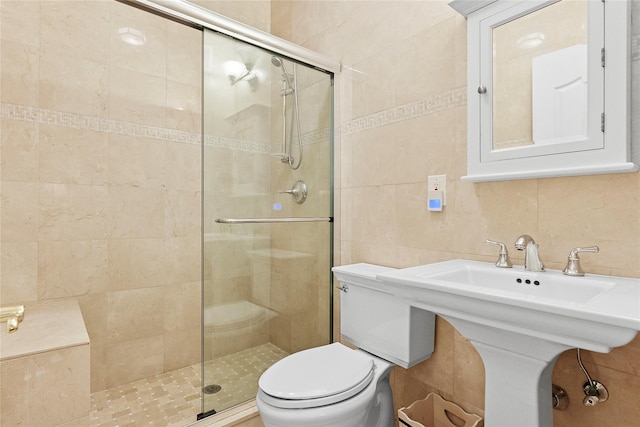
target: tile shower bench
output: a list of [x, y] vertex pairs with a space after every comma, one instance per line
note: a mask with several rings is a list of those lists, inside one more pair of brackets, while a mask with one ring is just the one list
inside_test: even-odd
[[51, 301], [27, 305], [24, 318], [16, 332], [8, 334], [4, 327], [0, 332], [0, 416], [0, 425], [27, 426], [89, 426], [90, 396], [90, 359], [89, 338], [78, 303], [74, 299], [73, 300]]

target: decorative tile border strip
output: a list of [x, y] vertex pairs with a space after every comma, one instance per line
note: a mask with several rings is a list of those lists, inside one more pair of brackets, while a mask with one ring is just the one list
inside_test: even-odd
[[[263, 143], [252, 141], [221, 137], [210, 135], [205, 135], [205, 146], [222, 148], [268, 154], [279, 153], [281, 150], [281, 142], [273, 143]], [[306, 146], [318, 143], [329, 141], [329, 128], [312, 132], [302, 135], [302, 145]], [[293, 143], [297, 145], [297, 137]]]
[[209, 135], [205, 135], [204, 140], [205, 146], [218, 148], [229, 149], [240, 151], [244, 151], [267, 154], [271, 153], [271, 148], [269, 144], [246, 140]]
[[[52, 110], [36, 107], [5, 103], [0, 103], [0, 118], [13, 120], [34, 122], [44, 124], [138, 137], [142, 137], [181, 143], [200, 144], [201, 134], [172, 129], [92, 116]], [[412, 102], [350, 121], [341, 125], [336, 132], [345, 135], [351, 134], [453, 108], [466, 104], [466, 88], [462, 87], [434, 95], [426, 99]], [[280, 151], [281, 143], [258, 142], [210, 135], [204, 135], [204, 142], [206, 146], [269, 154]], [[330, 131], [325, 128], [302, 135], [303, 146], [329, 141]]]
[[[324, 143], [329, 142], [330, 131], [329, 128], [324, 128], [316, 131], [311, 132], [301, 135], [302, 139], [302, 145], [306, 146], [319, 143]], [[282, 150], [282, 145], [281, 141], [271, 144], [269, 153], [280, 153]], [[294, 138], [293, 143], [297, 145], [298, 138]]]
[[[144, 125], [136, 123], [109, 119], [92, 116], [52, 110], [36, 107], [5, 103], [0, 103], [0, 118], [21, 121], [25, 121], [77, 129], [82, 129], [136, 137], [142, 137], [180, 143], [201, 144], [201, 134], [183, 131], [167, 128]], [[238, 139], [205, 135], [205, 144], [209, 146], [269, 154], [279, 151], [279, 144], [262, 143], [258, 142]], [[329, 129], [322, 129], [303, 135], [303, 146], [329, 140]]]
[[130, 122], [103, 118], [92, 116], [52, 110], [36, 107], [4, 103], [0, 103], [0, 118], [38, 123], [77, 129], [82, 129], [138, 137], [143, 137], [183, 143], [200, 144], [200, 134], [161, 127], [151, 126]]
[[340, 130], [342, 135], [352, 134], [405, 120], [407, 120], [460, 106], [466, 105], [466, 87], [461, 87], [438, 94], [434, 95], [422, 100], [412, 102], [356, 119], [352, 120], [341, 125]]

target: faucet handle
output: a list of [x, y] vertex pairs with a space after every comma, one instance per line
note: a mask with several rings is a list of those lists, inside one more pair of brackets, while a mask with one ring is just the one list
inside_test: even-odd
[[287, 190], [279, 191], [280, 194], [287, 194], [287, 193], [292, 195], [296, 203], [301, 204], [306, 200], [307, 196], [307, 192], [308, 192], [306, 183], [302, 180], [297, 180], [292, 188]]
[[487, 239], [485, 242], [486, 244], [495, 245], [500, 247], [499, 257], [495, 265], [500, 268], [510, 268], [514, 265], [510, 262], [508, 251], [505, 244], [501, 242], [498, 242]]
[[593, 247], [579, 248], [573, 248], [570, 253], [568, 259], [567, 264], [564, 270], [563, 269], [563, 274], [571, 276], [584, 276], [585, 274], [581, 267], [580, 260], [578, 253], [584, 252], [597, 253], [599, 252], [599, 246], [591, 246]]

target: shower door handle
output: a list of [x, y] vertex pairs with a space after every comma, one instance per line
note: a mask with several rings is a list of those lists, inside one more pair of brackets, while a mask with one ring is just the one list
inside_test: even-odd
[[333, 217], [285, 217], [281, 218], [221, 218], [215, 219], [215, 223], [228, 224], [272, 223], [296, 223], [319, 222], [333, 222]]

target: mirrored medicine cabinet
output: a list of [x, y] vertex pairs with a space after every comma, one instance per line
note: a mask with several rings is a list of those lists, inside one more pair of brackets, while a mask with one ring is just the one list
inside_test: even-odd
[[468, 153], [467, 174], [462, 180], [478, 182], [637, 171], [639, 167], [630, 161], [630, 7], [628, 1], [577, 0], [455, 0], [448, 4], [467, 18], [468, 79]]

